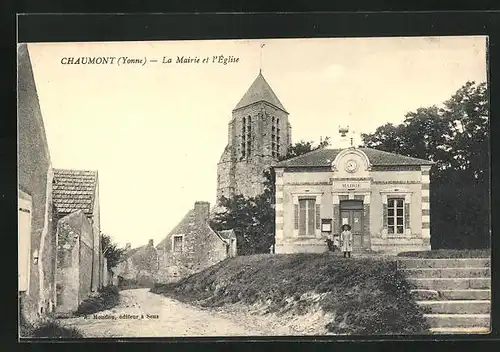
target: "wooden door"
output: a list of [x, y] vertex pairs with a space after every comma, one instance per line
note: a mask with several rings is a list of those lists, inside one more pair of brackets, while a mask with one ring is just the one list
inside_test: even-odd
[[351, 228], [352, 226], [351, 231], [353, 235], [353, 250], [362, 250], [363, 246], [363, 235], [362, 231], [363, 227], [363, 215], [361, 210], [350, 210]]
[[353, 250], [362, 250], [363, 246], [363, 215], [362, 210], [341, 210], [341, 224], [349, 224], [351, 227], [351, 231], [353, 235]]

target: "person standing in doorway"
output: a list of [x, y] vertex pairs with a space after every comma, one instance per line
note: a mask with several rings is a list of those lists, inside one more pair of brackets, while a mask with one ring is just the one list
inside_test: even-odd
[[352, 245], [353, 236], [351, 231], [351, 226], [347, 224], [343, 224], [345, 225], [342, 225], [342, 231], [340, 236], [340, 240], [341, 250], [344, 254], [344, 257], [351, 257]]

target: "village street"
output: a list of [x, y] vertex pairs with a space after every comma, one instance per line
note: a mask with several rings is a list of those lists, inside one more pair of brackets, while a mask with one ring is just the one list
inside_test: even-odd
[[98, 337], [165, 337], [225, 336], [257, 336], [281, 334], [286, 335], [294, 334], [290, 330], [273, 325], [272, 327], [254, 316], [233, 316], [229, 314], [219, 313], [194, 307], [166, 297], [149, 292], [149, 289], [135, 289], [120, 291], [120, 304], [110, 310], [104, 311], [85, 317], [65, 319], [59, 320], [62, 325], [77, 327], [87, 338]]

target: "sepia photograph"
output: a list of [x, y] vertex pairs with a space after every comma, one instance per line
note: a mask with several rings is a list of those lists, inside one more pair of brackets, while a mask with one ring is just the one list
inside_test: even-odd
[[436, 36], [432, 37], [381, 37], [22, 43], [17, 45], [18, 153], [18, 271], [19, 339], [80, 339], [93, 338], [306, 336], [483, 335], [491, 332], [491, 240], [488, 36]]

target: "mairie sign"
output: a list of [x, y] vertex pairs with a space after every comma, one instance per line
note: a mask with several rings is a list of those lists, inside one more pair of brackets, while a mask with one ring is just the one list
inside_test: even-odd
[[370, 187], [370, 182], [368, 181], [334, 181], [333, 184], [333, 188], [337, 190], [352, 190], [369, 189]]

